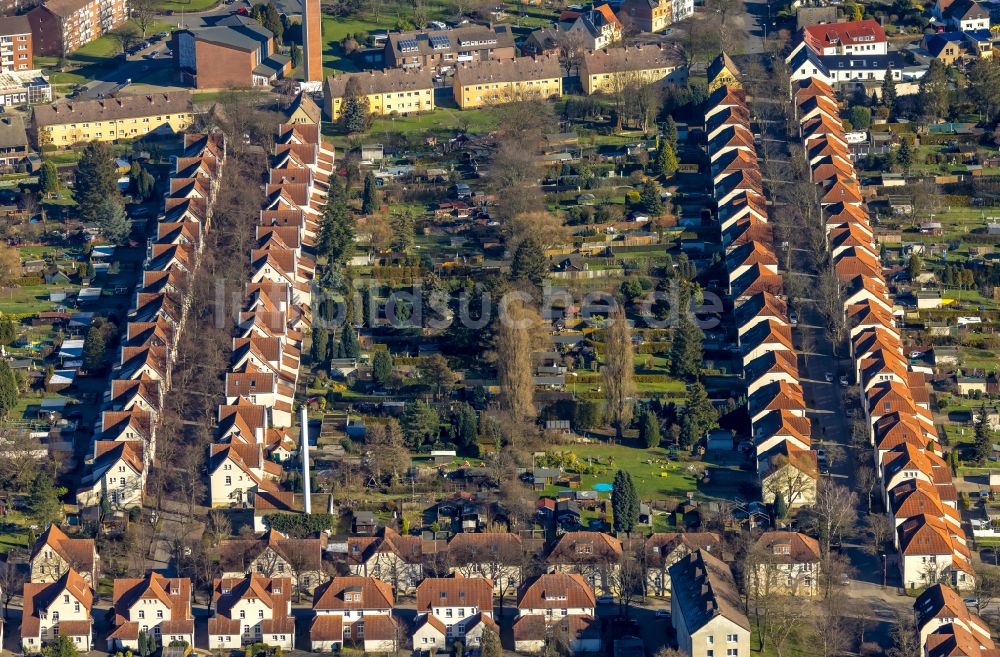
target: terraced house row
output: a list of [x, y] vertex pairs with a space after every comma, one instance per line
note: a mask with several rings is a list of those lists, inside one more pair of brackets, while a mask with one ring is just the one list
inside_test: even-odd
[[[154, 236], [149, 239], [142, 273], [129, 314], [118, 365], [114, 368], [99, 425], [95, 427], [92, 451], [75, 497], [83, 513], [96, 513], [101, 506], [117, 512], [142, 505], [149, 466], [156, 460], [156, 434], [178, 342], [188, 316], [187, 286], [197, 269], [204, 236], [211, 224], [212, 209], [227, 153], [222, 135], [185, 134], [182, 155], [177, 159]], [[42, 533], [31, 554], [30, 581], [24, 588], [21, 640], [25, 652], [37, 652], [42, 644], [64, 634], [81, 650], [94, 650], [91, 617], [99, 559], [92, 539], [71, 539], [55, 525]], [[141, 630], [162, 642], [193, 641], [193, 618], [190, 614], [190, 584], [149, 574], [146, 578], [114, 581], [114, 628], [108, 639], [108, 649], [137, 648]]]
[[297, 448], [291, 433], [293, 398], [299, 374], [303, 333], [310, 327], [310, 285], [314, 271], [313, 248], [334, 164], [333, 150], [322, 144], [317, 125], [289, 124], [280, 126], [265, 191], [266, 197], [256, 228], [256, 243], [250, 254], [250, 277], [246, 284], [243, 303], [232, 342], [232, 360], [225, 378], [224, 403], [219, 406], [216, 442], [211, 446], [210, 471], [211, 506], [253, 505], [257, 492], [268, 492], [267, 502], [279, 506], [291, 495], [277, 490], [282, 464]]
[[[929, 406], [929, 395], [924, 375], [909, 369], [896, 323], [873, 232], [847, 144], [834, 91], [825, 81], [814, 78], [795, 83], [793, 97], [812, 180], [817, 186], [832, 264], [841, 285], [856, 380], [873, 449], [873, 456], [899, 556], [900, 575], [906, 588], [929, 586], [945, 581], [957, 589], [972, 588], [975, 575], [957, 507], [957, 495], [950, 468], [943, 459]], [[927, 649], [973, 636], [978, 644], [993, 649], [990, 637], [948, 621], [930, 631], [922, 620], [921, 639]], [[953, 601], [958, 595], [944, 587], [934, 587], [927, 593]]]
[[177, 159], [154, 235], [149, 239], [141, 279], [137, 285], [123, 338], [119, 362], [114, 368], [99, 425], [95, 427], [92, 451], [75, 498], [83, 510], [95, 510], [105, 503], [115, 512], [142, 505], [149, 465], [155, 461], [157, 426], [162, 412], [164, 395], [170, 386], [172, 367], [176, 357], [175, 347], [186, 324], [189, 306], [188, 285], [198, 267], [205, 233], [211, 225], [212, 209], [226, 156], [224, 138], [220, 135], [191, 134], [184, 136], [184, 152]]
[[710, 97], [705, 119], [705, 130], [718, 217], [728, 274], [728, 293], [733, 305], [738, 344], [742, 359], [753, 442], [763, 501], [771, 504], [780, 495], [789, 509], [811, 504], [815, 499], [819, 473], [816, 452], [811, 449], [811, 430], [799, 377], [797, 353], [793, 345], [788, 308], [783, 293], [783, 282], [773, 244], [773, 239], [744, 91], [737, 80], [716, 88]]

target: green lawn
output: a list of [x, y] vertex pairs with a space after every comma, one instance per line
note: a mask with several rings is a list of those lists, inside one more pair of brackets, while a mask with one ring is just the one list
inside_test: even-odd
[[[393, 135], [403, 134], [429, 136], [442, 133], [451, 133], [457, 131], [467, 131], [473, 133], [484, 133], [497, 129], [501, 120], [501, 115], [496, 108], [488, 108], [463, 111], [451, 108], [439, 107], [434, 111], [392, 118], [386, 117], [373, 120], [372, 128], [363, 138], [364, 143], [376, 143], [381, 135], [387, 140]], [[328, 122], [324, 124], [324, 137], [336, 147], [343, 148], [352, 146], [349, 139], [341, 133], [334, 124]]]
[[49, 293], [56, 290], [69, 289], [78, 287], [71, 284], [57, 286], [40, 285], [0, 289], [0, 312], [7, 313], [35, 313], [53, 309], [54, 304], [48, 300]]
[[29, 537], [28, 530], [9, 523], [5, 523], [0, 532], [0, 554], [5, 553], [12, 549], [23, 548], [27, 548]]
[[214, 7], [219, 4], [219, 0], [161, 0], [157, 4], [157, 9], [162, 12], [197, 12], [206, 10]]
[[357, 67], [347, 57], [339, 42], [349, 35], [358, 35], [367, 34], [371, 32], [389, 30], [396, 27], [396, 18], [387, 12], [379, 15], [378, 20], [371, 13], [347, 18], [324, 15], [322, 29], [324, 40], [323, 58], [324, 66], [330, 74], [347, 71], [356, 71]]
[[[684, 498], [688, 492], [695, 492], [701, 499], [732, 495], [731, 491], [723, 489], [740, 484], [750, 476], [736, 467], [715, 465], [711, 463], [669, 459], [667, 450], [663, 448], [649, 450], [636, 447], [629, 439], [625, 444], [611, 445], [606, 443], [571, 445], [558, 448], [554, 452], [567, 452], [575, 454], [580, 464], [597, 466], [596, 473], [581, 475], [581, 490], [591, 490], [596, 483], [612, 483], [616, 470], [623, 469], [630, 473], [640, 497], [645, 501], [669, 498]], [[705, 485], [699, 482], [701, 473], [709, 471], [716, 483]], [[553, 486], [542, 492], [546, 495], [555, 495], [560, 489]]]

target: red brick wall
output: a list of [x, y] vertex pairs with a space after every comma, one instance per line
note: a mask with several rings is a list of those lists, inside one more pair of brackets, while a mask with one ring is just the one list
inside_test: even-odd
[[211, 89], [233, 87], [252, 87], [252, 72], [255, 65], [254, 53], [225, 47], [199, 40], [196, 45], [196, 57], [197, 89]]

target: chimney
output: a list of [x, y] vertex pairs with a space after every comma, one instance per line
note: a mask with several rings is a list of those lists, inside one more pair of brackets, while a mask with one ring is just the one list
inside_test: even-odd
[[300, 417], [301, 429], [300, 439], [301, 443], [300, 450], [302, 461], [302, 474], [304, 505], [304, 511], [307, 515], [311, 513], [311, 495], [309, 453], [308, 430], [307, 407], [304, 403], [301, 408], [301, 413]]

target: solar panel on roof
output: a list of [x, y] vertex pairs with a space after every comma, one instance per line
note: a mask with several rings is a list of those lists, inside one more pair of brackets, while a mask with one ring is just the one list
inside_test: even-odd
[[418, 50], [418, 42], [414, 39], [404, 39], [399, 42], [399, 47], [402, 52], [410, 52]]
[[430, 43], [432, 48], [437, 49], [450, 48], [450, 42], [448, 37], [444, 35], [430, 35]]

